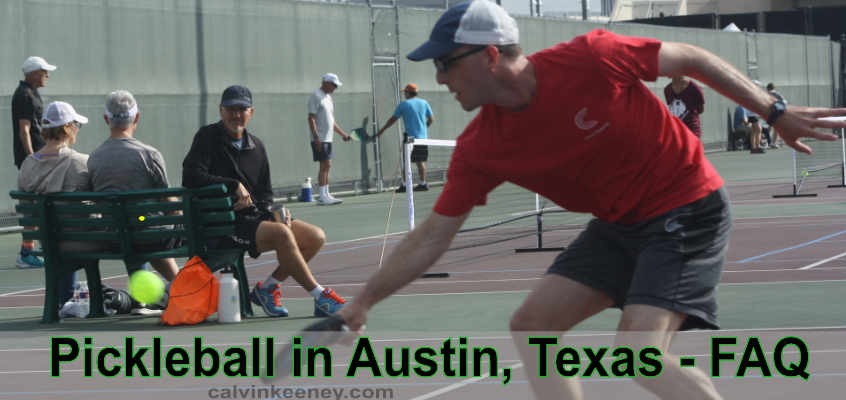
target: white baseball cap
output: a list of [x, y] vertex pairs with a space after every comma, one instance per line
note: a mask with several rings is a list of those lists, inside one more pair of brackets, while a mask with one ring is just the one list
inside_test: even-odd
[[36, 56], [31, 56], [25, 60], [22, 66], [23, 73], [27, 74], [34, 71], [41, 70], [52, 71], [56, 69], [57, 67], [46, 62], [44, 58]]
[[339, 87], [343, 85], [339, 79], [338, 75], [337, 75], [333, 73], [326, 73], [322, 78], [323, 81], [332, 83]]
[[74, 121], [84, 124], [88, 123], [88, 118], [77, 113], [71, 105], [65, 102], [59, 101], [49, 103], [42, 115], [42, 128], [50, 128], [62, 126]]

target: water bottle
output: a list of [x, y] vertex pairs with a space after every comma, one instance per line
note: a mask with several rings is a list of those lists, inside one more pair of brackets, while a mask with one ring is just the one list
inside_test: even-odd
[[89, 290], [87, 285], [87, 281], [81, 281], [79, 284], [79, 299], [80, 303], [85, 304], [89, 304]]
[[301, 191], [299, 201], [304, 202], [310, 202], [313, 200], [312, 195], [312, 185], [310, 177], [306, 177], [304, 182], [301, 186]]
[[218, 322], [223, 323], [236, 323], [241, 322], [240, 306], [239, 301], [239, 283], [234, 277], [231, 267], [227, 267], [222, 273], [219, 283], [219, 287]]
[[79, 313], [78, 317], [83, 318], [88, 315], [90, 309], [90, 305], [89, 298], [90, 297], [89, 290], [87, 285], [87, 281], [81, 281], [79, 284], [80, 287], [79, 292]]

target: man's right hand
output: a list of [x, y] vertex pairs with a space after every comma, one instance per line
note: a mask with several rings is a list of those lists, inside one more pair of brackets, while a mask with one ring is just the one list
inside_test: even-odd
[[233, 205], [233, 209], [237, 211], [245, 208], [249, 207], [252, 203], [251, 197], [249, 192], [243, 184], [239, 182], [235, 192], [237, 199], [236, 203]]
[[342, 318], [349, 329], [353, 332], [361, 333], [366, 322], [368, 309], [361, 306], [354, 299], [348, 303], [340, 310], [336, 314]]

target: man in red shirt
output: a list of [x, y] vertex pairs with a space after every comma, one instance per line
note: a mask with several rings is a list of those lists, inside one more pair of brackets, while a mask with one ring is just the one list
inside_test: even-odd
[[692, 81], [682, 76], [672, 77], [672, 82], [664, 88], [664, 94], [666, 102], [671, 113], [682, 120], [694, 135], [701, 137], [701, 128], [699, 115], [704, 112], [704, 97], [701, 89]]
[[617, 345], [640, 349], [650, 346], [661, 350], [663, 370], [658, 377], [633, 379], [662, 398], [720, 398], [709, 378], [700, 370], [680, 367], [678, 358], [666, 352], [675, 332], [686, 328], [717, 328], [715, 291], [722, 269], [732, 219], [723, 181], [704, 155], [700, 143], [641, 81], [664, 76], [691, 76], [772, 121], [790, 147], [808, 153], [811, 149], [797, 140], [802, 136], [834, 141], [835, 136], [813, 130], [846, 126], [846, 122], [820, 121], [819, 117], [846, 114], [846, 109], [784, 107], [722, 59], [700, 48], [685, 44], [621, 36], [600, 29], [525, 57], [519, 48], [517, 23], [500, 7], [486, 0], [478, 0], [450, 7], [437, 22], [428, 41], [407, 56], [412, 60], [434, 59], [437, 82], [447, 86], [465, 111], [482, 108], [458, 139], [445, 186], [432, 214], [399, 243], [381, 270], [372, 276], [357, 297], [338, 313], [353, 331], [361, 328], [371, 307], [424, 273], [444, 253], [474, 206], [485, 204], [487, 193], [506, 180], [545, 196], [570, 211], [591, 213], [596, 217], [557, 259], [512, 317], [511, 328], [535, 394], [541, 398], [582, 398], [578, 379], [540, 379], [537, 372], [536, 349], [526, 346], [526, 332], [564, 331], [609, 307], [623, 308], [619, 332], [640, 331], [641, 335], [618, 334]]

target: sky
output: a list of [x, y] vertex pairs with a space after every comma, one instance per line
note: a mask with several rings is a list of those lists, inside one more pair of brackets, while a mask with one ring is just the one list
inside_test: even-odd
[[[541, 8], [543, 12], [562, 12], [566, 11], [575, 12], [581, 12], [582, 0], [542, 0]], [[529, 15], [529, 0], [501, 0], [501, 3], [510, 13], [524, 15]], [[591, 11], [599, 12], [601, 8], [601, 0], [588, 0], [588, 6]]]

